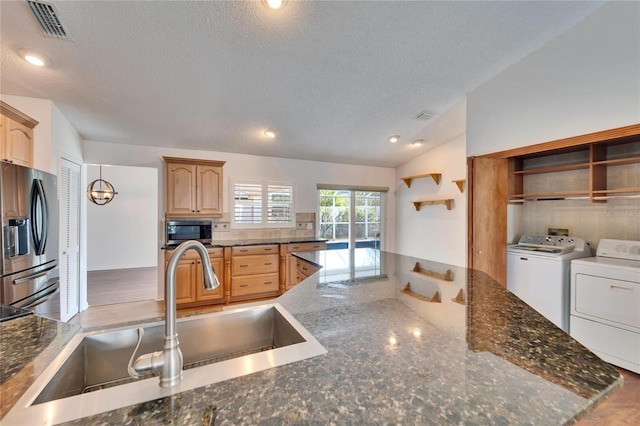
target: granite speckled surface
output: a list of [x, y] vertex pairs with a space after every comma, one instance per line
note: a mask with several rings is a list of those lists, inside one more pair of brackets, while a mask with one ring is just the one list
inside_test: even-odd
[[[303, 424], [566, 424], [623, 382], [617, 371], [553, 325], [483, 273], [449, 265], [366, 249], [302, 253], [324, 268], [277, 299], [327, 350], [327, 354], [167, 397], [70, 422], [74, 425], [169, 424]], [[445, 281], [412, 271], [417, 260], [423, 268], [439, 273], [449, 270], [453, 281]], [[415, 293], [429, 297], [437, 290], [442, 298], [440, 303], [428, 302], [401, 291], [408, 282]], [[463, 293], [463, 303], [456, 297], [461, 289]]]
[[[259, 245], [281, 244], [300, 243], [325, 242], [328, 240], [312, 237], [283, 237], [281, 238], [256, 239], [219, 240], [205, 245], [207, 247], [231, 247], [236, 246]], [[162, 248], [169, 250], [177, 248], [178, 244], [173, 245], [167, 245]]]

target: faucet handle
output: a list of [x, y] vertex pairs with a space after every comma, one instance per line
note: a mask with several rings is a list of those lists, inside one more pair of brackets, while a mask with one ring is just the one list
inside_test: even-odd
[[144, 334], [144, 330], [141, 326], [137, 329], [138, 333], [138, 339], [137, 344], [133, 352], [128, 364], [128, 372], [131, 377], [136, 379], [140, 377], [141, 376], [138, 372], [133, 366], [134, 361], [135, 357], [143, 338]]

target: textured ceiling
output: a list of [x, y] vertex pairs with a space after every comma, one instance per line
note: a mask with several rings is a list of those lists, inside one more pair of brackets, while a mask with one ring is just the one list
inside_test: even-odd
[[[603, 2], [549, 1], [448, 2], [292, 1], [280, 12], [269, 11], [258, 1], [52, 1], [75, 41], [46, 38], [24, 1], [0, 1], [1, 93], [52, 99], [85, 140], [186, 148], [368, 165], [397, 166], [455, 135], [451, 126], [437, 125], [438, 117], [427, 122], [413, 119], [423, 109], [441, 115], [463, 99], [467, 93], [563, 32], [601, 6]], [[31, 66], [16, 55], [17, 48], [37, 49], [50, 57], [53, 65], [44, 69]], [[262, 133], [266, 127], [277, 129], [277, 137], [269, 141]], [[423, 148], [410, 148], [409, 141], [419, 138], [428, 140]], [[402, 141], [392, 146], [386, 138], [399, 133]], [[460, 111], [457, 130], [464, 131], [464, 111]]]

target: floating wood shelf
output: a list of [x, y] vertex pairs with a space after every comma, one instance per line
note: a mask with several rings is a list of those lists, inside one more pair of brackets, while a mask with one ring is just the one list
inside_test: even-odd
[[437, 199], [435, 200], [430, 200], [412, 201], [415, 207], [416, 211], [420, 210], [421, 206], [428, 205], [445, 205], [447, 209], [447, 210], [451, 210], [453, 199]]
[[426, 296], [421, 295], [412, 291], [410, 287], [410, 282], [408, 282], [402, 291], [403, 293], [420, 300], [433, 303], [441, 303], [439, 292], [437, 290], [431, 298]]
[[432, 277], [446, 281], [453, 281], [452, 271], [449, 268], [445, 273], [440, 273], [426, 269], [421, 266], [419, 262], [416, 262], [414, 267], [411, 271], [415, 272]]
[[451, 181], [456, 184], [462, 194], [464, 191], [464, 184], [466, 181], [466, 179], [459, 179]]
[[409, 189], [411, 186], [411, 181], [414, 179], [422, 178], [427, 177], [431, 177], [437, 185], [439, 185], [441, 174], [439, 173], [426, 173], [424, 174], [414, 175], [400, 178], [402, 179]]
[[457, 297], [450, 299], [455, 303], [459, 303], [457, 304], [465, 305], [465, 301], [464, 290], [462, 289], [461, 288], [456, 296]]

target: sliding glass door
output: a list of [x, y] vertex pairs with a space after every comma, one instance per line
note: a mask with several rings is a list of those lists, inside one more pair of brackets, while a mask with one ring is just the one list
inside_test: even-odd
[[319, 237], [328, 239], [327, 248], [358, 248], [363, 247], [380, 248], [383, 241], [384, 205], [387, 191], [379, 191], [348, 189], [330, 189], [324, 188], [319, 190]]

